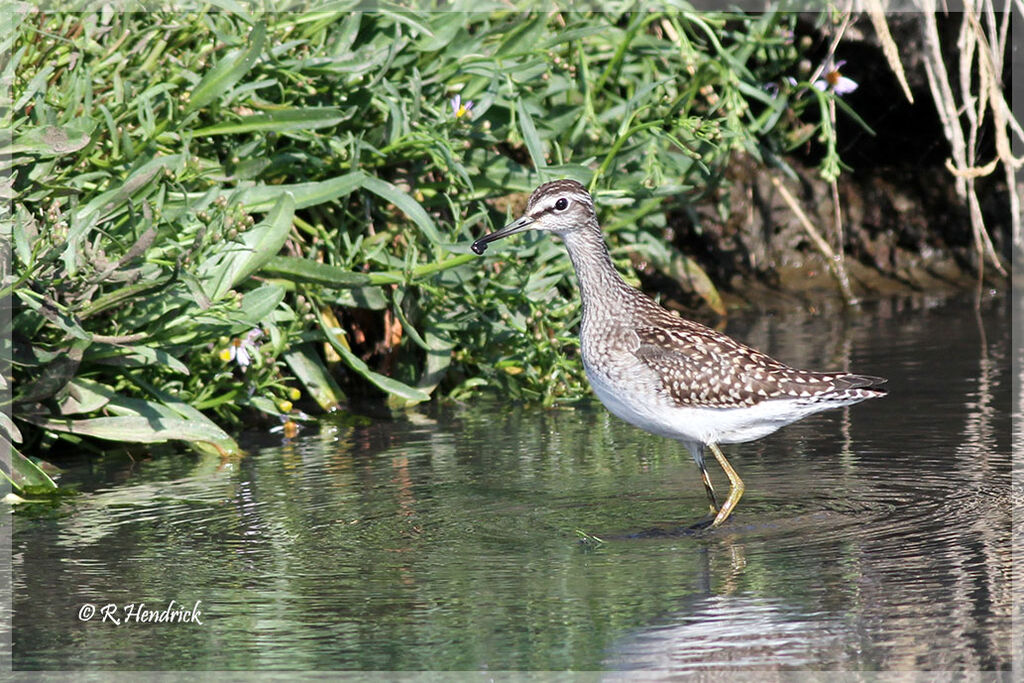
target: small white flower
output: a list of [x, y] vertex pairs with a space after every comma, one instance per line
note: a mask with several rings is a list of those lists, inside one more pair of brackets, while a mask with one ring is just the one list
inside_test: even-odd
[[242, 340], [235, 338], [230, 345], [230, 360], [236, 361], [243, 370], [251, 364], [251, 356], [245, 344]]
[[858, 87], [858, 83], [849, 78], [841, 75], [840, 68], [847, 63], [843, 60], [833, 63], [829, 60], [826, 64], [821, 77], [813, 83], [814, 87], [821, 91], [831, 90], [838, 95], [844, 95], [854, 92]]
[[259, 328], [254, 328], [247, 333], [244, 339], [235, 338], [231, 340], [227, 348], [220, 352], [221, 359], [227, 362], [235, 361], [244, 371], [252, 362], [252, 355], [256, 352], [259, 338], [263, 336], [263, 331]]

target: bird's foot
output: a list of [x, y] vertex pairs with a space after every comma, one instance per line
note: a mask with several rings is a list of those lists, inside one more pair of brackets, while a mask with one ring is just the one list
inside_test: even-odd
[[702, 531], [711, 527], [716, 519], [718, 510], [712, 510], [706, 515], [695, 522], [684, 528], [689, 531]]

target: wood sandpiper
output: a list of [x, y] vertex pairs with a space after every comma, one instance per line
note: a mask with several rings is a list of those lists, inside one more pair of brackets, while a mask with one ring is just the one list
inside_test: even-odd
[[[577, 276], [583, 306], [580, 341], [583, 364], [592, 389], [612, 414], [651, 433], [682, 441], [700, 469], [711, 513], [696, 526], [718, 526], [728, 518], [745, 489], [742, 481], [723, 454], [718, 445], [753, 441], [814, 413], [885, 395], [884, 378], [840, 372], [816, 372], [792, 368], [701, 324], [676, 316], [624, 281], [614, 267], [600, 229], [591, 195], [575, 180], [557, 180], [543, 184], [532, 193], [523, 215], [512, 223], [475, 241], [472, 250], [483, 255], [488, 243], [527, 230], [549, 231], [563, 238]], [[730, 491], [723, 504], [718, 504], [704, 461], [704, 448], [709, 448], [730, 481]]]

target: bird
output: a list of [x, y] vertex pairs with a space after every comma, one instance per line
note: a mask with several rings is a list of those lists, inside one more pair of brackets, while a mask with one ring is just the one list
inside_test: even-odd
[[[698, 466], [708, 501], [709, 513], [692, 525], [694, 529], [717, 528], [729, 518], [744, 492], [745, 485], [723, 453], [719, 445], [750, 442], [815, 413], [886, 395], [885, 378], [842, 372], [822, 372], [793, 368], [706, 326], [668, 311], [644, 293], [626, 283], [614, 266], [600, 227], [592, 196], [582, 184], [567, 178], [543, 183], [532, 192], [522, 215], [511, 223], [476, 240], [470, 248], [482, 256], [491, 242], [530, 230], [553, 233], [563, 240], [576, 275], [583, 309], [579, 333], [582, 362], [591, 387], [605, 407], [617, 417], [648, 432], [682, 442]], [[719, 505], [705, 462], [705, 449], [709, 449], [729, 480], [729, 493]]]

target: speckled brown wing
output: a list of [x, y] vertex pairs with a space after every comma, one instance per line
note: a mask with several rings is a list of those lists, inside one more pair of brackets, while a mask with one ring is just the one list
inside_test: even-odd
[[771, 399], [794, 399], [811, 401], [839, 401], [884, 393], [878, 386], [885, 381], [878, 378], [842, 373], [825, 373], [795, 369], [712, 330], [688, 321], [679, 321], [684, 324], [667, 327], [644, 326], [636, 329], [639, 344], [634, 353], [638, 359], [653, 370], [661, 379], [663, 388], [679, 405], [729, 408], [751, 406]]

